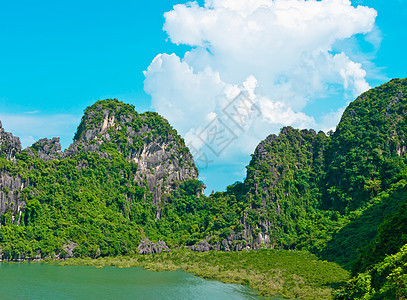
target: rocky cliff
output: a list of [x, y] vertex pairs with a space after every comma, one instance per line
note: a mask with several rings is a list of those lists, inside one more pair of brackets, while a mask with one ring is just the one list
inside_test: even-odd
[[9, 160], [14, 160], [17, 153], [21, 152], [21, 143], [18, 137], [14, 137], [11, 133], [5, 131], [2, 125], [1, 120], [0, 122], [0, 157], [3, 157]]
[[112, 157], [114, 150], [121, 154], [129, 161], [136, 163], [138, 167], [134, 180], [140, 184], [148, 187], [152, 197], [153, 205], [158, 205], [161, 201], [163, 194], [171, 192], [176, 187], [178, 183], [190, 179], [197, 179], [198, 173], [191, 155], [183, 140], [164, 118], [156, 113], [150, 112], [138, 114], [132, 106], [114, 99], [99, 102], [87, 108], [76, 133], [73, 143], [63, 155], [65, 158], [81, 151], [97, 152], [104, 157]]
[[63, 157], [63, 154], [61, 150], [60, 139], [59, 137], [55, 137], [51, 139], [52, 140], [46, 138], [42, 139], [41, 139], [33, 144], [32, 146], [25, 149], [28, 155], [29, 155], [33, 158], [37, 158], [41, 159], [45, 161], [48, 161], [61, 158]]
[[[401, 178], [407, 167], [406, 149], [407, 133], [407, 79], [395, 79], [385, 84], [366, 92], [351, 103], [345, 111], [335, 132], [326, 135], [322, 132], [317, 133], [313, 130], [299, 130], [288, 127], [283, 128], [279, 135], [272, 134], [258, 145], [247, 168], [247, 176], [245, 180], [245, 198], [249, 203], [250, 207], [242, 222], [245, 229], [241, 238], [246, 241], [253, 233], [253, 239], [277, 246], [289, 247], [294, 244], [308, 244], [312, 239], [304, 239], [313, 229], [315, 223], [309, 221], [314, 218], [322, 218], [333, 228], [317, 228], [329, 236], [335, 227], [339, 216], [348, 214], [364, 206], [374, 197], [387, 189]], [[256, 221], [248, 226], [246, 216], [251, 214]], [[230, 235], [231, 239], [238, 235]]]
[[23, 178], [12, 169], [13, 162], [21, 151], [21, 144], [18, 137], [14, 137], [11, 133], [7, 132], [3, 129], [1, 121], [0, 122], [0, 157], [7, 160], [0, 162], [0, 165], [5, 166], [0, 171], [0, 216], [10, 211], [14, 222], [14, 218], [17, 218], [16, 223], [20, 223], [21, 212], [24, 209], [25, 203], [20, 196], [23, 189], [28, 186], [29, 183], [27, 179], [21, 179]]

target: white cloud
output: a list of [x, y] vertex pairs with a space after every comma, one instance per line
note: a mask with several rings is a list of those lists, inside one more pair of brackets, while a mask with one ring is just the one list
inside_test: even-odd
[[[350, 95], [354, 96], [370, 88], [365, 78], [366, 74], [360, 62], [352, 61], [342, 49], [332, 51], [334, 45], [357, 34], [367, 34], [374, 29], [376, 10], [361, 6], [353, 7], [349, 0], [207, 0], [202, 8], [195, 2], [176, 5], [165, 17], [164, 29], [173, 43], [189, 45], [191, 49], [181, 58], [175, 55], [159, 54], [145, 72], [145, 91], [152, 96], [152, 107], [167, 118], [188, 141], [194, 141], [201, 146], [198, 135], [208, 123], [208, 116], [216, 117], [224, 122], [238, 138], [233, 141], [233, 146], [222, 152], [221, 159], [232, 159], [240, 155], [252, 153], [259, 141], [271, 133], [276, 133], [282, 126], [291, 125], [295, 127], [327, 127], [315, 123], [313, 116], [307, 116], [302, 111], [311, 99], [324, 98], [332, 86], [343, 86], [338, 96], [342, 98], [343, 106]], [[224, 110], [241, 91], [250, 101], [250, 117], [246, 116], [243, 126], [239, 127]]]
[[331, 131], [335, 131], [344, 111], [345, 111], [346, 107], [342, 107], [335, 111], [332, 111], [323, 115], [319, 124], [320, 129], [325, 132]]

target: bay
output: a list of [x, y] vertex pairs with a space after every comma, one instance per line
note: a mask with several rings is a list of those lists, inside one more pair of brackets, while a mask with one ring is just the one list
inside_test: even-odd
[[50, 264], [36, 263], [0, 263], [0, 293], [1, 299], [212, 299], [260, 299], [253, 291], [244, 286], [229, 284], [224, 284], [218, 281], [199, 278], [183, 271], [154, 272], [145, 270], [141, 267], [122, 269], [115, 267], [105, 267], [101, 269], [87, 266], [59, 266]]

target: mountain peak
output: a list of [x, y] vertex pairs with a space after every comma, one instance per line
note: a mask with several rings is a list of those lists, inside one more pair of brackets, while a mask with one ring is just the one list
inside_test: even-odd
[[126, 104], [116, 99], [100, 100], [86, 109], [74, 138], [74, 142], [64, 154], [66, 156], [74, 155], [82, 151], [97, 152], [101, 157], [109, 158], [113, 155], [119, 154], [124, 158], [137, 164], [136, 180], [148, 186], [152, 194], [154, 205], [159, 202], [163, 193], [173, 190], [172, 186], [175, 182], [198, 178], [198, 172], [191, 155], [183, 140], [171, 126], [168, 121], [157, 113], [153, 112], [136, 113], [134, 105]]
[[107, 99], [98, 101], [94, 104], [86, 108], [80, 124], [74, 137], [74, 141], [84, 140], [84, 141], [88, 142], [97, 136], [106, 132], [108, 128], [116, 126], [114, 125], [119, 122], [130, 123], [133, 119], [133, 115], [138, 115], [133, 105], [127, 104], [122, 102], [117, 99]]

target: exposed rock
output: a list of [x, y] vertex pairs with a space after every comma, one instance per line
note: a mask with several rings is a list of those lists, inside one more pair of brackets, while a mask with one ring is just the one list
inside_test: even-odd
[[[18, 225], [20, 224], [22, 211], [25, 206], [25, 202], [20, 198], [20, 194], [24, 187], [28, 187], [29, 183], [28, 179], [23, 180], [21, 176], [14, 176], [6, 171], [0, 171], [0, 216], [10, 211], [12, 214], [12, 222]], [[18, 137], [14, 137], [11, 133], [5, 132], [0, 121], [0, 157], [3, 157], [11, 161], [15, 160], [16, 155], [21, 152], [21, 144]]]
[[164, 252], [170, 252], [170, 248], [168, 247], [164, 241], [159, 241], [155, 243], [151, 242], [148, 238], [143, 238], [141, 242], [138, 247], [139, 253], [140, 254], [152, 254]]
[[190, 250], [200, 252], [206, 252], [214, 249], [214, 246], [210, 244], [206, 241], [200, 241], [199, 243], [192, 246], [187, 246]]
[[21, 176], [14, 176], [4, 171], [0, 173], [0, 215], [1, 215], [10, 211], [12, 214], [12, 222], [19, 225], [21, 221], [21, 215], [24, 208], [26, 204], [24, 200], [20, 196], [22, 190], [30, 184], [28, 179], [23, 180]]
[[[136, 174], [136, 181], [145, 182], [152, 194], [153, 201], [153, 205], [160, 203], [163, 193], [172, 191], [174, 188], [174, 183], [197, 178], [197, 173], [193, 163], [192, 157], [188, 152], [187, 154], [179, 153], [178, 147], [176, 147], [176, 142], [173, 136], [170, 136], [166, 139], [159, 137], [150, 142], [145, 143], [141, 153], [135, 153], [129, 158], [139, 165]], [[186, 162], [181, 163], [182, 158]]]
[[7, 132], [2, 128], [2, 124], [0, 120], [0, 157], [4, 157], [9, 160], [14, 160], [16, 155], [17, 154], [21, 152], [21, 143], [18, 137], [14, 137], [11, 133]]
[[200, 188], [197, 192], [197, 195], [196, 195], [198, 198], [203, 195], [204, 195], [205, 191], [206, 187], [207, 188], [206, 184], [202, 184]]
[[41, 139], [35, 143], [30, 147], [25, 149], [30, 156], [34, 158], [36, 157], [45, 161], [53, 160], [56, 159], [60, 158], [62, 154], [60, 142], [60, 138], [55, 136], [52, 140], [46, 138], [42, 139]]
[[[157, 205], [161, 202], [163, 194], [171, 192], [176, 187], [176, 183], [191, 179], [197, 179], [198, 175], [192, 156], [182, 140], [170, 126], [166, 120], [157, 114], [149, 112], [141, 114], [135, 113], [134, 107], [115, 100], [100, 101], [87, 109], [75, 136], [75, 141], [62, 156], [67, 157], [74, 155], [82, 151], [96, 152], [102, 157], [108, 158], [111, 156], [103, 150], [103, 144], [111, 142], [116, 144], [118, 151], [124, 155], [128, 161], [132, 161], [138, 165], [135, 180], [141, 185], [147, 186], [151, 194], [153, 205]], [[169, 132], [157, 134], [159, 127], [171, 128]], [[106, 109], [106, 103], [111, 105]], [[160, 217], [158, 210], [156, 218]]]
[[73, 258], [74, 256], [74, 252], [73, 254], [74, 249], [78, 246], [77, 244], [71, 241], [68, 242], [70, 243], [62, 245], [63, 250], [67, 253], [62, 257], [65, 258]]

